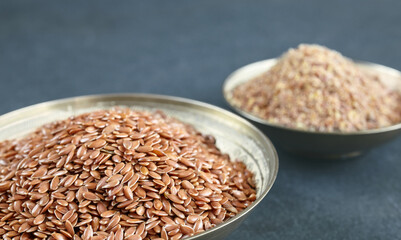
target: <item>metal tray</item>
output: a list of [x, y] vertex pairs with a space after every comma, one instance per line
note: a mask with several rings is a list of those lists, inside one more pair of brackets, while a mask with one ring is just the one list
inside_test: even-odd
[[18, 138], [32, 131], [43, 124], [53, 121], [67, 118], [70, 116], [99, 109], [106, 109], [118, 106], [128, 107], [138, 110], [144, 110], [148, 111], [161, 110], [167, 114], [192, 125], [199, 131], [215, 136], [217, 146], [224, 152], [229, 154], [233, 160], [237, 159], [244, 162], [250, 170], [254, 173], [257, 186], [257, 199], [253, 204], [231, 219], [211, 229], [187, 239], [222, 239], [232, 232], [259, 203], [266, 195], [274, 183], [278, 170], [278, 156], [272, 143], [256, 128], [245, 120], [227, 111], [211, 105], [187, 99], [166, 96], [142, 94], [115, 94], [111, 95], [99, 95], [76, 97], [47, 102], [20, 109], [0, 116], [0, 140]]

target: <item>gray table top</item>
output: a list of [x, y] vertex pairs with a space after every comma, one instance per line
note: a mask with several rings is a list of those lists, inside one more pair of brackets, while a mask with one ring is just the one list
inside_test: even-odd
[[[380, 63], [401, 70], [401, 13], [401, 1], [346, 0], [334, 1], [285, 1], [226, 1], [214, 0], [166, 2], [149, 0], [137, 2], [117, 1], [0, 1], [0, 114], [36, 103], [54, 99], [88, 94], [126, 92], [156, 93], [191, 98], [226, 108], [221, 92], [221, 85], [226, 76], [236, 68], [254, 61], [278, 56], [290, 47], [295, 47], [300, 43], [319, 43], [335, 49], [352, 58]], [[393, 239], [401, 237], [401, 137], [394, 141], [376, 149], [355, 160], [335, 162], [312, 162], [289, 156], [280, 151], [280, 170], [276, 183], [266, 198], [240, 228], [230, 235], [230, 239]]]

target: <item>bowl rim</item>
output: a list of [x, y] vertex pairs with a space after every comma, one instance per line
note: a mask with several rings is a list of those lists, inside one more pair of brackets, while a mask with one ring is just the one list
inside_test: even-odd
[[[365, 135], [376, 134], [393, 131], [401, 129], [401, 122], [396, 124], [380, 128], [370, 129], [358, 131], [349, 132], [321, 131], [313, 131], [290, 127], [284, 126], [286, 125], [272, 123], [240, 108], [234, 105], [231, 100], [230, 95], [233, 89], [228, 89], [228, 85], [232, 80], [235, 75], [247, 68], [254, 66], [258, 64], [269, 63], [275, 63], [280, 58], [271, 58], [262, 60], [250, 63], [243, 66], [237, 69], [228, 75], [224, 81], [222, 86], [222, 90], [223, 96], [227, 104], [238, 113], [246, 118], [263, 125], [280, 129], [293, 132], [306, 134], [319, 135], [347, 136]], [[357, 65], [382, 70], [380, 71], [385, 71], [393, 75], [397, 75], [401, 80], [401, 72], [393, 68], [389, 67], [379, 64], [366, 61], [353, 60]], [[249, 81], [253, 78], [251, 78], [245, 81]]]
[[[28, 112], [33, 109], [47, 109], [52, 106], [56, 106], [67, 102], [94, 101], [107, 101], [107, 99], [131, 99], [142, 100], [159, 101], [184, 104], [188, 106], [196, 106], [218, 112], [234, 120], [247, 127], [256, 134], [258, 135], [259, 140], [271, 150], [274, 167], [269, 170], [270, 175], [266, 178], [267, 183], [266, 187], [259, 195], [253, 203], [233, 217], [205, 231], [184, 239], [189, 240], [208, 235], [221, 229], [249, 214], [266, 196], [274, 184], [277, 178], [279, 166], [279, 158], [276, 150], [270, 139], [266, 136], [257, 128], [246, 119], [229, 111], [214, 105], [191, 99], [166, 95], [142, 93], [108, 93], [106, 94], [98, 94], [77, 96], [47, 101], [31, 105], [8, 112], [4, 114], [0, 115], [0, 125], [9, 123], [20, 115]], [[267, 161], [266, 157], [263, 161]]]

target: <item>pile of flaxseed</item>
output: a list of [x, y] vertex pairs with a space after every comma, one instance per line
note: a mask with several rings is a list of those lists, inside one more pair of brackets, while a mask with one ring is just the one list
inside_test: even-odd
[[297, 49], [291, 49], [281, 57], [275, 65], [264, 74], [250, 81], [235, 88], [233, 92], [233, 99], [234, 105], [271, 123], [289, 127], [315, 131], [335, 131], [348, 132], [385, 127], [401, 122], [401, 97], [399, 93], [389, 89], [383, 85], [378, 76], [373, 75], [360, 68], [352, 61], [344, 57], [339, 53], [321, 46], [301, 44]]
[[252, 173], [248, 171], [243, 163], [231, 161], [228, 155], [220, 152], [217, 148], [213, 137], [199, 133], [193, 127], [166, 116], [160, 112], [151, 113], [134, 111], [129, 109], [114, 109], [89, 113], [45, 125], [33, 133], [21, 139], [0, 142], [0, 233], [4, 239], [54, 239], [58, 240], [71, 239], [93, 240], [100, 239], [132, 240], [149, 239], [179, 239], [199, 233], [213, 227], [234, 216], [252, 203], [257, 198]]

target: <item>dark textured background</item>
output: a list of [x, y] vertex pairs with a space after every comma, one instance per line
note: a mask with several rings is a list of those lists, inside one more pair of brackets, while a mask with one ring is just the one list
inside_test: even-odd
[[[226, 108], [221, 93], [222, 82], [231, 71], [250, 62], [277, 56], [290, 47], [294, 47], [303, 42], [323, 44], [353, 58], [375, 62], [401, 69], [401, 1], [346, 0], [336, 1], [290, 1], [286, 0], [264, 1], [221, 1], [213, 0], [191, 1], [148, 1], [4, 1], [0, 1], [0, 114], [39, 102], [78, 95], [120, 92], [140, 92], [166, 94], [196, 99]], [[335, 162], [311, 162], [291, 157], [280, 151], [280, 172], [274, 187], [254, 213], [231, 235], [229, 239], [399, 239], [401, 235], [401, 138], [372, 151], [358, 160]]]

